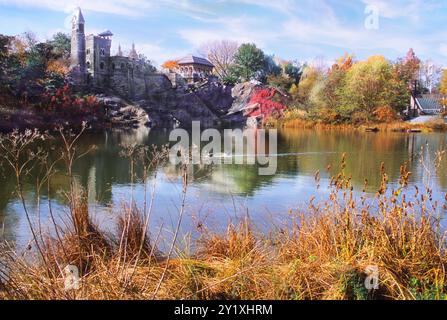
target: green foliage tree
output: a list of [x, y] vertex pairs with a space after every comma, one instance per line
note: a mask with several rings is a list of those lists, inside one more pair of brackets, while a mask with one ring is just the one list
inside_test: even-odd
[[61, 32], [59, 32], [54, 35], [52, 39], [47, 42], [52, 48], [52, 54], [57, 58], [69, 58], [71, 51], [71, 41], [70, 36], [66, 34]]
[[303, 73], [303, 66], [299, 64], [294, 64], [290, 62], [289, 62], [284, 65], [283, 70], [284, 74], [288, 77], [294, 81], [294, 83], [299, 83], [300, 80]]
[[266, 63], [265, 54], [261, 49], [257, 48], [255, 44], [242, 44], [239, 48], [237, 52], [234, 57], [234, 65], [230, 69], [230, 74], [234, 77], [236, 77], [243, 81], [249, 81], [253, 79], [257, 79], [262, 73], [265, 69]]

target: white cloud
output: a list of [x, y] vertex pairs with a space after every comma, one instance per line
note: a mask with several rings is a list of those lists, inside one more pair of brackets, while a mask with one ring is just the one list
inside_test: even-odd
[[268, 40], [278, 36], [273, 30], [264, 29], [262, 21], [245, 15], [237, 17], [224, 17], [213, 19], [201, 19], [202, 22], [205, 22], [210, 25], [208, 28], [191, 28], [178, 31], [178, 34], [189, 43], [196, 48], [206, 42], [215, 40], [228, 39], [241, 43], [246, 42], [253, 42], [261, 47], [265, 46]]
[[289, 39], [302, 42], [326, 45], [354, 50], [367, 50], [390, 49], [397, 51], [406, 50], [412, 46], [417, 50], [424, 50], [425, 46], [416, 39], [410, 39], [412, 38], [391, 34], [385, 31], [380, 31], [371, 32], [362, 27], [358, 28], [347, 27], [336, 23], [327, 23], [323, 21], [319, 22], [308, 22], [298, 19], [291, 19], [283, 24], [283, 35]]
[[362, 0], [365, 5], [371, 5], [377, 7], [379, 11], [381, 17], [393, 19], [403, 17], [408, 18], [414, 21], [419, 20], [421, 16], [426, 12], [431, 10], [439, 6], [439, 1], [427, 0], [366, 0]]
[[161, 7], [169, 7], [170, 9], [185, 13], [207, 14], [211, 13], [205, 9], [205, 7], [198, 5], [191, 0], [109, 0], [105, 1], [101, 0], [18, 0], [0, 0], [0, 5], [6, 5], [22, 7], [30, 7], [41, 8], [68, 13], [80, 7], [84, 10], [126, 16], [143, 16], [148, 14]]
[[[188, 50], [178, 50], [165, 47], [158, 44], [150, 43], [135, 43], [137, 52], [143, 54], [156, 66], [160, 66], [164, 62], [169, 59], [173, 59], [180, 58], [188, 54]], [[124, 55], [128, 54], [131, 48], [132, 44], [131, 42], [118, 38], [113, 40], [112, 54], [116, 54], [119, 45], [121, 45]]]
[[446, 57], [447, 57], [447, 43], [442, 43], [441, 45], [440, 43], [439, 50], [440, 54]]

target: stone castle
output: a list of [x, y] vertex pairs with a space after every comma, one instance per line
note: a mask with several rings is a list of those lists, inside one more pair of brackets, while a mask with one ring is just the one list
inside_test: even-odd
[[134, 44], [128, 56], [124, 56], [120, 46], [116, 55], [111, 56], [112, 32], [108, 30], [96, 35], [91, 34], [86, 36], [85, 31], [85, 21], [80, 7], [73, 17], [72, 24], [71, 49], [71, 73], [73, 81], [77, 84], [94, 88], [109, 89], [124, 97], [139, 99], [144, 98], [149, 92], [153, 92], [160, 88], [164, 88], [171, 85], [171, 80], [165, 75], [156, 72], [156, 69], [139, 57]]

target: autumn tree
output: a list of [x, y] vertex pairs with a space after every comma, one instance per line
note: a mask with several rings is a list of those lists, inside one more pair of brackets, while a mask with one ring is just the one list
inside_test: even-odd
[[179, 66], [178, 61], [174, 60], [168, 60], [162, 64], [162, 68], [163, 68], [170, 71], [176, 70]]
[[59, 32], [54, 35], [52, 39], [45, 42], [51, 51], [51, 55], [48, 60], [47, 65], [46, 72], [52, 75], [57, 76], [64, 76], [68, 74], [70, 66], [71, 44], [71, 40], [69, 36], [65, 33]]
[[309, 66], [305, 66], [301, 78], [301, 80], [298, 85], [294, 84], [289, 91], [289, 92], [293, 99], [296, 106], [306, 110], [308, 110], [312, 107], [310, 104], [310, 97], [313, 90], [317, 83], [322, 79], [323, 75], [320, 71], [313, 67]]
[[347, 73], [344, 87], [342, 88], [343, 105], [347, 110], [351, 112], [353, 119], [360, 121], [366, 121], [373, 120], [374, 113], [377, 108], [386, 106], [391, 108], [396, 111], [400, 111], [402, 99], [401, 93], [407, 91], [406, 83], [394, 75], [392, 64], [382, 56], [373, 56], [368, 59], [354, 64]]
[[442, 73], [441, 81], [440, 82], [439, 87], [441, 94], [446, 95], [447, 95], [447, 69], [444, 69]]
[[421, 61], [416, 55], [413, 49], [409, 49], [405, 57], [397, 60], [396, 67], [396, 72], [398, 73], [398, 77], [403, 81], [407, 83], [408, 88], [412, 90], [418, 90], [417, 86], [417, 82], [421, 65]]
[[223, 40], [218, 41], [214, 41], [208, 42], [202, 45], [199, 51], [202, 55], [207, 57], [210, 62], [215, 66], [214, 71], [218, 77], [222, 79], [228, 77], [230, 72], [230, 68], [234, 61], [234, 57], [238, 51], [239, 45], [236, 41]]

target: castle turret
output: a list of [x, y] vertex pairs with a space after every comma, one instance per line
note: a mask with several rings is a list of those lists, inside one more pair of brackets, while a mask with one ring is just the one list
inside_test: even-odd
[[71, 49], [71, 68], [78, 68], [80, 73], [83, 74], [86, 72], [86, 51], [85, 28], [85, 21], [80, 8], [78, 8], [72, 19], [72, 26]]
[[132, 46], [132, 48], [129, 54], [129, 58], [133, 60], [138, 60], [139, 58], [139, 56], [137, 52], [135, 47], [135, 43], [133, 43]]

